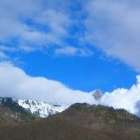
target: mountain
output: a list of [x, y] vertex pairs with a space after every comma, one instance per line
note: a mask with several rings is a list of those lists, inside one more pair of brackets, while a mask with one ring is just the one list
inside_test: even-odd
[[[63, 105], [57, 105], [49, 104], [49, 103], [45, 101], [31, 100], [20, 100], [20, 99], [15, 101], [22, 107], [33, 114], [38, 116], [42, 118], [45, 118], [51, 115], [52, 115], [63, 112], [65, 110], [69, 107], [68, 105], [64, 106], [65, 105], [61, 106]], [[103, 95], [103, 93], [99, 90], [95, 90], [97, 91], [93, 91], [93, 98], [95, 98], [95, 100], [100, 100], [100, 99]]]
[[107, 129], [108, 128], [112, 128], [110, 129], [117, 127], [121, 128], [125, 127], [126, 128], [130, 126], [137, 126], [137, 123], [140, 127], [140, 119], [136, 116], [132, 114], [131, 114], [126, 111], [122, 109], [115, 109], [111, 107], [108, 107], [99, 105], [95, 105], [83, 104], [78, 103], [73, 105], [72, 106], [61, 114], [60, 113], [59, 117], [63, 117], [64, 115], [65, 120], [68, 120], [72, 122], [73, 122], [74, 120], [77, 125], [82, 125], [83, 127], [87, 127], [92, 129], [103, 128]]
[[51, 115], [53, 115], [59, 113], [63, 111], [67, 108], [69, 107], [67, 106], [54, 105], [48, 104], [48, 103], [44, 101], [30, 100], [17, 100], [17, 102], [20, 106], [29, 111], [33, 114], [34, 114], [42, 118], [45, 118]]
[[95, 99], [96, 100], [100, 100], [102, 98], [103, 94], [101, 90], [95, 90], [97, 91], [93, 91], [93, 96]]
[[1, 96], [0, 101], [0, 124], [13, 124], [23, 122], [28, 122], [35, 119], [35, 116], [33, 115], [29, 112], [23, 108], [15, 101], [11, 98], [2, 98]]
[[9, 125], [5, 126], [0, 126], [0, 139], [5, 140], [60, 140], [140, 140], [140, 119], [134, 115], [131, 114], [124, 110], [116, 110], [110, 107], [92, 105], [84, 104], [75, 104], [70, 107], [61, 113], [45, 118], [46, 119], [35, 120], [30, 123], [25, 123], [23, 124], [19, 123], [19, 125], [13, 126]]
[[[9, 110], [9, 113], [15, 113], [15, 116], [14, 114], [10, 115], [7, 116], [13, 116], [13, 118], [16, 118], [17, 114], [23, 114], [21, 115], [25, 114], [25, 116], [26, 116], [30, 114], [31, 116], [38, 117], [45, 118], [51, 115], [58, 114], [56, 113], [60, 113], [69, 107], [67, 106], [54, 105], [48, 104], [48, 103], [44, 101], [30, 100], [15, 100], [11, 98], [7, 97], [0, 97], [0, 106], [1, 112], [7, 109], [8, 112]], [[4, 116], [5, 113], [0, 113]]]

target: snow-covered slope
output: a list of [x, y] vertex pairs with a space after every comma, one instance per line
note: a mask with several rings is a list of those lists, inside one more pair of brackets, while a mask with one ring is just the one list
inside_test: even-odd
[[34, 114], [38, 115], [40, 117], [44, 118], [50, 116], [48, 115], [53, 115], [57, 113], [63, 112], [64, 110], [68, 108], [68, 106], [61, 106], [55, 105], [51, 105], [46, 102], [42, 101], [30, 100], [17, 100], [17, 103], [22, 107]]

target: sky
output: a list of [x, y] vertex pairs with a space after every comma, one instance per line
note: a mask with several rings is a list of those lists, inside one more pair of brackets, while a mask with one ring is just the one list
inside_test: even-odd
[[[116, 0], [62, 0], [24, 0], [24, 4], [21, 0], [5, 0], [0, 2], [0, 80], [0, 92], [2, 96], [12, 96], [22, 98], [32, 97], [35, 98], [45, 99], [52, 103], [60, 101], [61, 104], [71, 104], [77, 102], [86, 102], [90, 103], [95, 102], [91, 97], [94, 90], [99, 89], [104, 92], [104, 98], [102, 98], [101, 104], [111, 105], [115, 107], [119, 107], [124, 108], [133, 113], [140, 112], [136, 108], [139, 104], [140, 97], [137, 95], [139, 91], [139, 80], [138, 76], [140, 72], [140, 43], [139, 39], [140, 33], [140, 4], [139, 0]], [[119, 105], [118, 102], [122, 96], [127, 96], [126, 101], [123, 100]], [[134, 100], [127, 105], [132, 96]], [[5, 88], [9, 85], [9, 89]], [[128, 96], [129, 92], [132, 93]]]

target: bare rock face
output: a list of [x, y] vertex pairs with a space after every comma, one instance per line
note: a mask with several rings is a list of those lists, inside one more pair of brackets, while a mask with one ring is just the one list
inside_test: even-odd
[[93, 97], [97, 100], [100, 100], [103, 95], [103, 94], [101, 90], [97, 90], [93, 93]]

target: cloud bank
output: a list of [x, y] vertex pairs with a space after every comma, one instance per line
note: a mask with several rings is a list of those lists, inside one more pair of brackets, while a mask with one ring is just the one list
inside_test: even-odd
[[17, 98], [26, 99], [30, 99], [45, 100], [53, 104], [68, 104], [66, 105], [72, 104], [78, 102], [82, 103], [86, 102], [91, 104], [91, 103], [95, 102], [94, 98], [92, 98], [92, 95], [78, 90], [73, 90], [67, 87], [61, 83], [57, 81], [50, 80], [46, 78], [42, 77], [32, 77], [28, 75], [22, 70], [21, 69], [16, 67], [11, 64], [5, 63], [1, 63], [0, 66], [0, 96], [5, 96]]
[[[90, 47], [87, 44], [99, 48], [105, 52], [109, 56], [116, 58], [125, 63], [140, 71], [140, 63], [136, 60], [140, 60], [140, 17], [139, 19], [140, 11], [140, 2], [137, 0], [119, 0], [116, 1], [112, 0], [75, 0], [74, 2], [70, 0], [24, 0], [24, 4], [21, 0], [7, 0], [3, 1], [0, 1], [0, 47], [1, 49], [1, 44], [6, 48], [0, 51], [0, 58], [8, 58], [7, 53], [13, 51], [12, 53], [19, 51], [26, 52], [30, 53], [34, 51], [40, 51], [47, 52], [51, 48], [55, 55], [78, 56], [91, 56], [95, 50]], [[70, 44], [66, 40], [69, 39], [75, 40], [76, 44]], [[18, 43], [12, 45], [11, 41]], [[74, 30], [71, 34], [70, 32]], [[73, 10], [72, 8], [77, 9]]]
[[117, 109], [121, 109], [121, 108], [126, 110], [130, 112], [139, 116], [140, 116], [140, 76], [137, 76], [137, 83], [133, 85], [132, 86], [130, 89], [115, 89], [114, 91], [110, 92], [105, 92], [103, 96], [99, 102], [99, 104], [105, 105], [107, 106], [111, 106]]
[[118, 1], [110, 0], [89, 0], [87, 5], [87, 9], [88, 17], [86, 20], [85, 24], [86, 28], [86, 37], [89, 42], [102, 50], [108, 55], [118, 59], [123, 62], [133, 67], [138, 71], [140, 71], [140, 64], [138, 60], [140, 59], [140, 38], [139, 40], [140, 32], [140, 17], [139, 19], [140, 11], [140, 1], [136, 0], [130, 1], [132, 0], [116, 0]]
[[21, 69], [11, 64], [7, 63], [0, 63], [0, 96], [5, 97], [11, 97], [19, 99], [29, 99], [44, 100], [52, 104], [70, 105], [74, 103], [80, 103], [99, 104], [109, 106], [111, 106], [115, 108], [120, 108], [125, 109], [131, 113], [135, 114], [139, 116], [140, 116], [140, 76], [137, 76], [137, 83], [133, 85], [130, 89], [115, 89], [114, 91], [110, 92], [105, 92], [99, 101], [93, 98], [94, 91], [87, 93], [89, 92], [85, 92], [78, 90], [74, 90], [57, 81], [46, 79], [48, 78], [40, 77], [33, 77], [28, 75]]
[[[0, 1], [0, 20], [1, 18], [0, 27], [0, 47], [1, 49], [1, 45], [5, 47], [5, 49], [1, 50], [4, 55], [9, 54], [7, 53], [12, 51], [11, 50], [15, 49], [13, 53], [16, 52], [22, 52], [31, 53], [35, 51], [43, 51], [47, 52], [50, 48], [55, 51], [54, 52], [54, 56], [57, 50], [60, 49], [66, 50], [65, 53], [61, 53], [61, 55], [65, 55], [69, 56], [73, 55], [77, 55], [78, 51], [78, 55], [88, 56], [88, 53], [87, 48], [84, 52], [84, 48], [79, 48], [74, 45], [70, 47], [77, 51], [71, 51], [73, 52], [68, 54], [67, 48], [64, 47], [70, 45], [65, 40], [71, 36], [70, 31], [72, 26], [76, 24], [78, 20], [72, 18], [70, 6], [73, 4], [70, 0], [25, 0], [24, 3], [20, 0], [7, 0], [3, 1]], [[16, 44], [12, 43], [16, 41]]]

